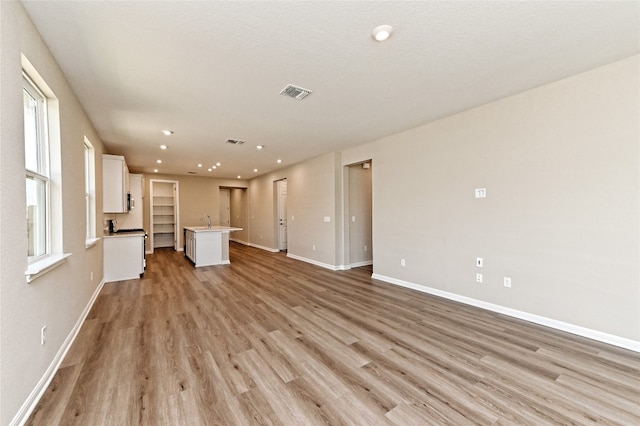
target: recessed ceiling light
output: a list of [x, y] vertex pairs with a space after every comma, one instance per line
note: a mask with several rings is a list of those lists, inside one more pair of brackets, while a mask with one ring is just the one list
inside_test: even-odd
[[157, 173], [158, 173], [158, 169], [154, 169], [154, 172]]
[[279, 159], [277, 161], [278, 164], [282, 163], [282, 161], [283, 160]]
[[212, 170], [212, 168], [208, 168], [208, 172], [211, 172]]
[[162, 130], [162, 133], [167, 136], [169, 136], [173, 134], [174, 132], [170, 130]]
[[258, 145], [255, 147], [259, 150], [261, 150], [265, 147], [262, 145]]
[[163, 150], [165, 150], [169, 147], [166, 145], [162, 145], [159, 147]]
[[377, 41], [384, 41], [388, 39], [391, 35], [393, 31], [393, 28], [389, 25], [380, 25], [374, 29], [372, 33], [372, 37]]
[[156, 162], [159, 164], [163, 163], [162, 162], [162, 160], [158, 159]]
[[203, 166], [201, 165], [203, 164], [199, 163], [198, 162], [197, 167], [201, 168]]
[[217, 166], [213, 166], [210, 168], [215, 169], [217, 168]]
[[253, 171], [255, 172], [258, 172], [258, 169], [256, 168], [255, 167]]
[[218, 162], [217, 161], [216, 166], [220, 167], [218, 166], [221, 166], [221, 164], [222, 163]]
[[241, 179], [241, 175], [239, 175], [238, 174], [237, 179]]

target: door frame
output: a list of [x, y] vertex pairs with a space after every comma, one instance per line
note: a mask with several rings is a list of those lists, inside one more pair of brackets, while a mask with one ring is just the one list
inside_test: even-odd
[[181, 236], [178, 231], [180, 222], [179, 215], [179, 181], [175, 180], [151, 179], [149, 181], [150, 190], [149, 195], [149, 223], [150, 229], [148, 233], [149, 241], [149, 248], [148, 253], [152, 254], [154, 252], [153, 221], [153, 197], [154, 191], [153, 187], [154, 183], [172, 183], [174, 186], [175, 195], [174, 200], [174, 215], [175, 219], [174, 226], [174, 250], [181, 251], [183, 247], [179, 245]]
[[[277, 251], [288, 251], [288, 233], [288, 219], [285, 214], [285, 219], [287, 219], [287, 226], [286, 239], [285, 243], [287, 248], [281, 248], [283, 244], [280, 237], [280, 225], [279, 221], [280, 213], [280, 201], [279, 186], [281, 182], [287, 182], [287, 198], [288, 196], [288, 182], [286, 177], [274, 181], [274, 206], [275, 234], [275, 238], [274, 240]], [[287, 210], [287, 206], [285, 204], [285, 210]]]

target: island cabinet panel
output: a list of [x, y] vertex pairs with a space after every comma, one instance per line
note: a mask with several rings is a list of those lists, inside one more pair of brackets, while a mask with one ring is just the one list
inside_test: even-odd
[[184, 248], [185, 256], [193, 262], [196, 267], [226, 264], [230, 264], [229, 253], [229, 232], [240, 230], [242, 228], [237, 228], [218, 226], [209, 227], [184, 227]]

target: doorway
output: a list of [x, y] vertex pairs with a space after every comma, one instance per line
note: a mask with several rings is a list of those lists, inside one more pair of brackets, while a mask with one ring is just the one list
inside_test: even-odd
[[151, 197], [149, 210], [151, 231], [149, 233], [151, 254], [155, 248], [169, 247], [173, 247], [174, 250], [178, 250], [178, 236], [179, 216], [178, 218], [179, 192], [178, 181], [156, 180], [151, 179], [150, 182], [150, 193]]
[[277, 248], [281, 251], [287, 251], [288, 247], [288, 240], [287, 209], [287, 183], [286, 179], [275, 181], [276, 187], [276, 215], [277, 225], [276, 223], [277, 231]]
[[231, 215], [230, 191], [230, 189], [222, 188], [219, 191], [219, 225], [230, 227]]
[[372, 201], [372, 161], [364, 162], [348, 166], [348, 173], [346, 187], [348, 196], [347, 200], [348, 210], [345, 240], [349, 242], [345, 250], [348, 255], [348, 264], [350, 268], [373, 265], [373, 235], [372, 230], [373, 226]]

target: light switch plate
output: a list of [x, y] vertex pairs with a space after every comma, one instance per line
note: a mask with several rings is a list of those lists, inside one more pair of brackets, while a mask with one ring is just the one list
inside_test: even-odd
[[331, 222], [331, 220], [330, 216], [324, 216], [324, 222]]

